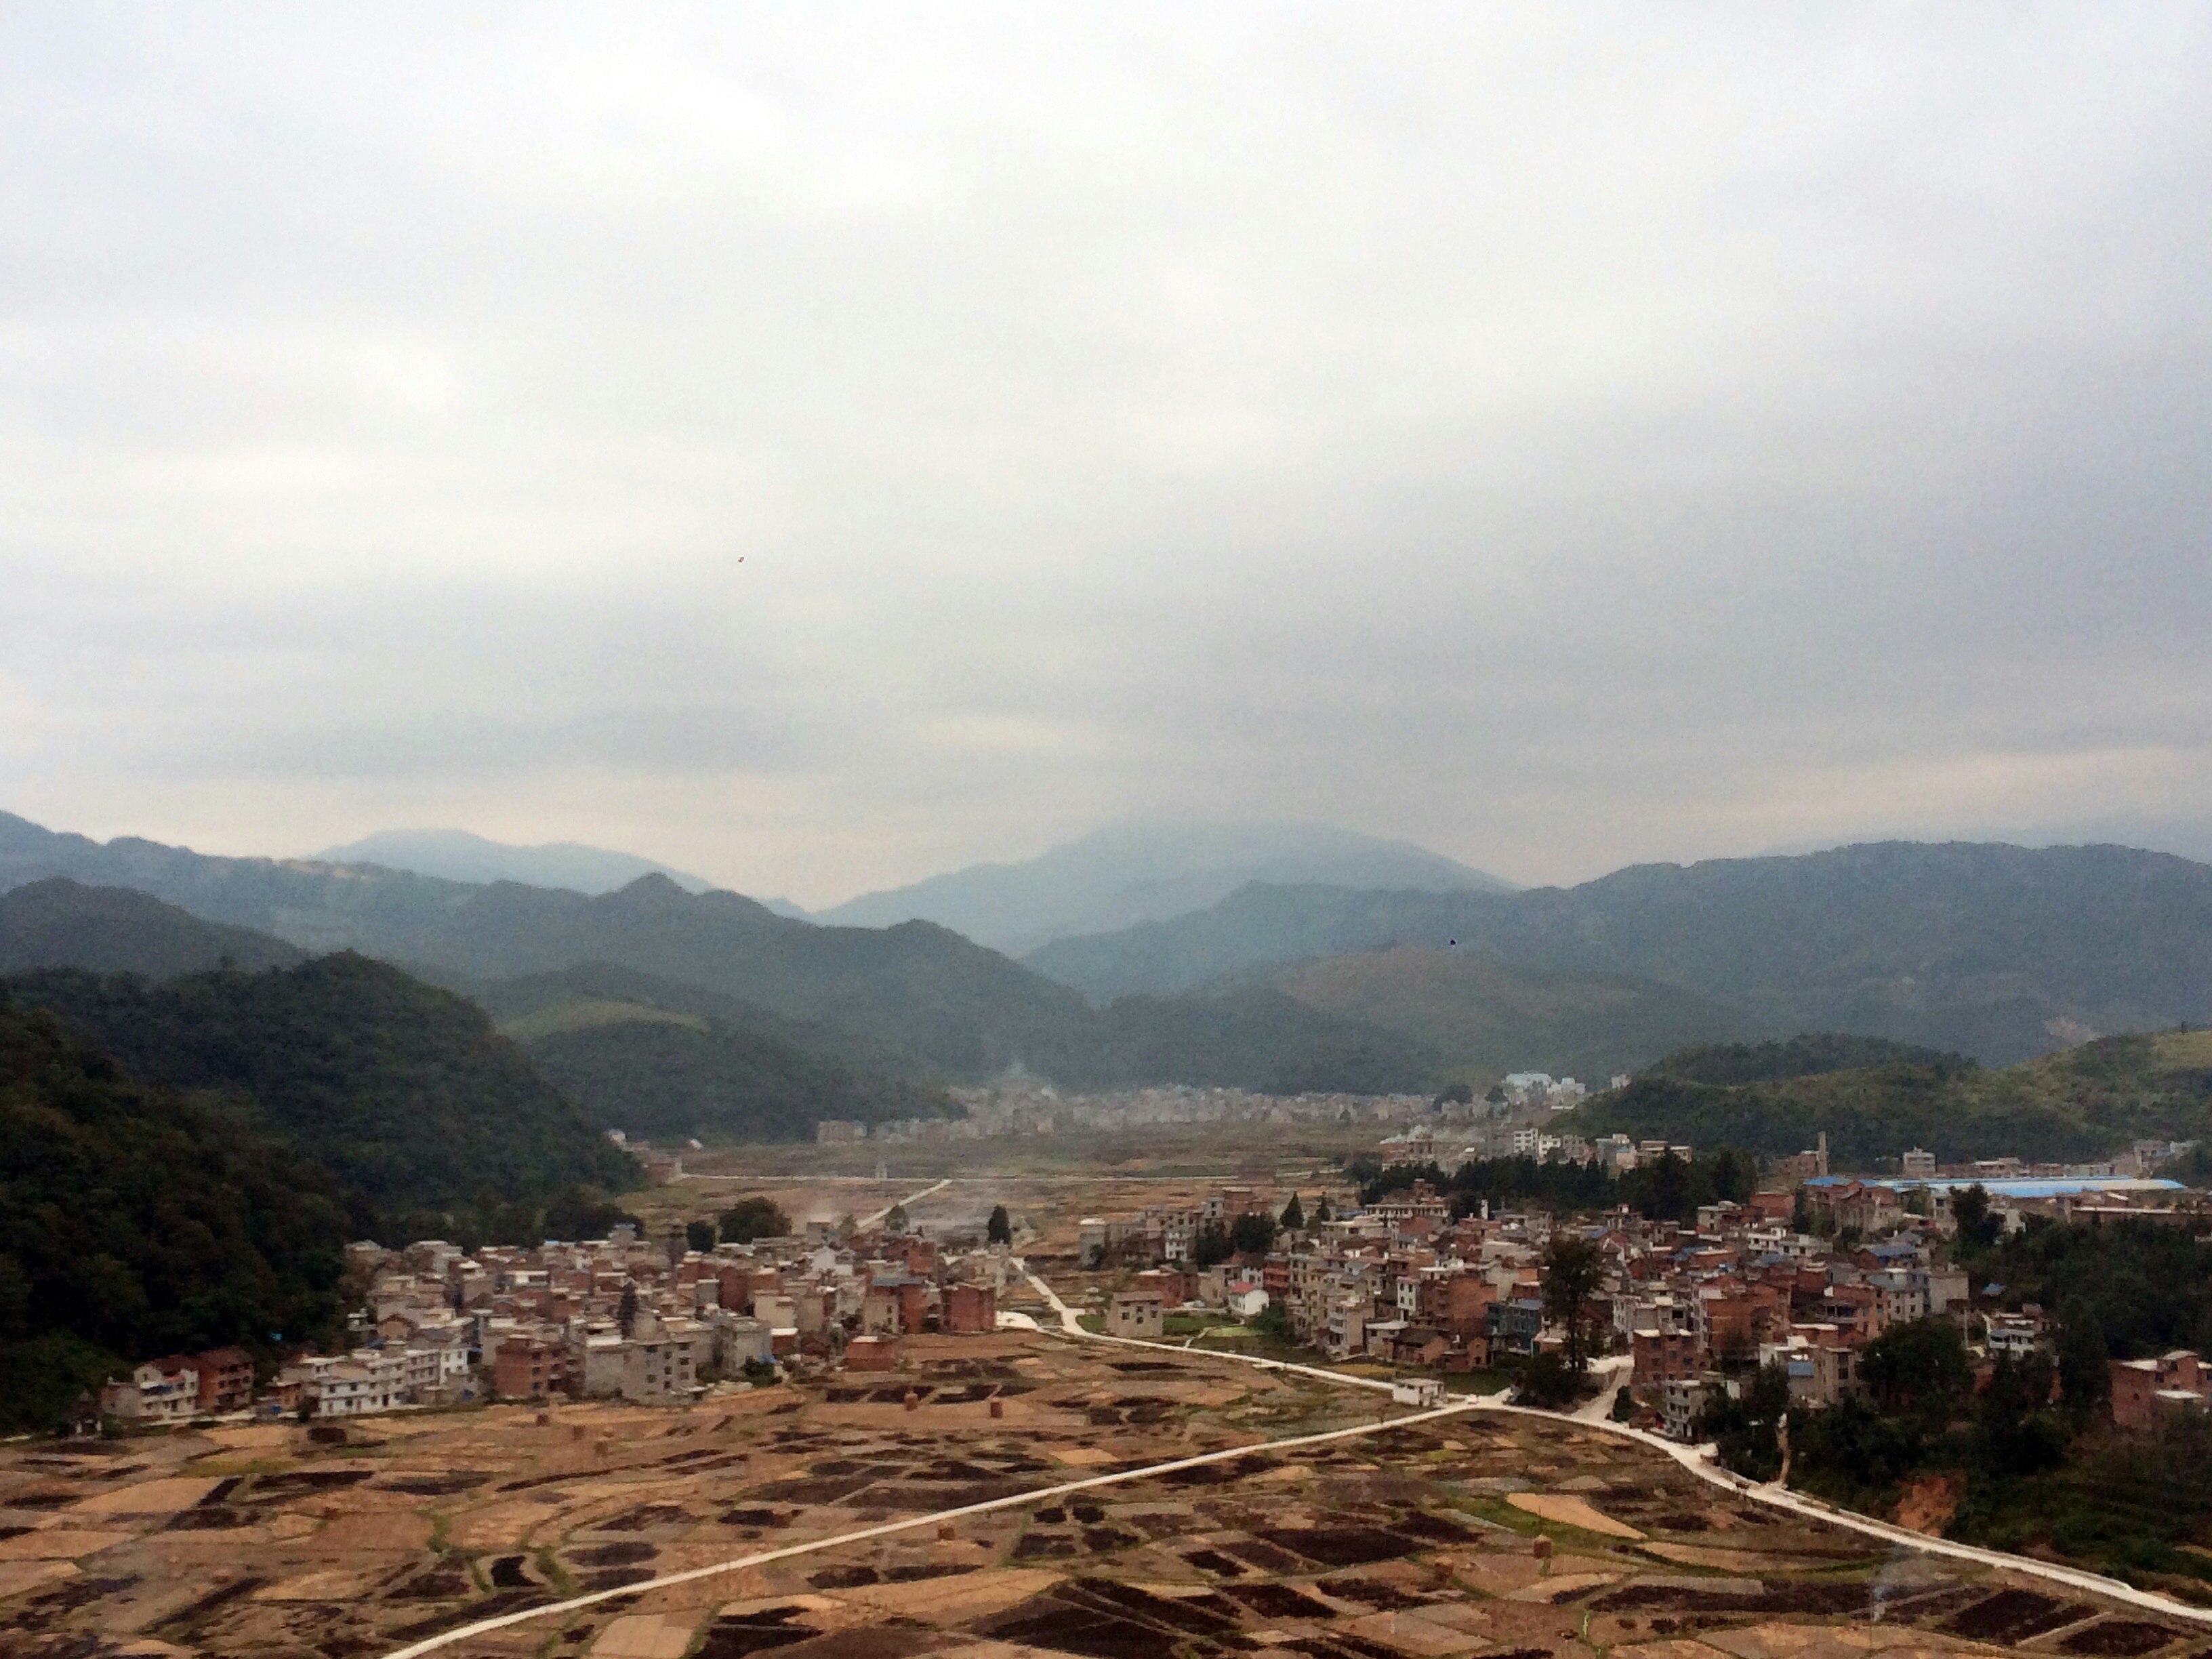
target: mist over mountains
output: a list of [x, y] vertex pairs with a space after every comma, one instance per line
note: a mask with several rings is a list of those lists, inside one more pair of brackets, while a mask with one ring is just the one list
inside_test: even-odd
[[372, 866], [477, 884], [504, 880], [595, 895], [613, 890], [646, 875], [662, 874], [690, 893], [708, 890], [714, 884], [633, 854], [567, 842], [524, 846], [502, 843], [455, 828], [385, 830], [312, 855], [315, 863]]
[[[205, 921], [249, 929], [311, 954], [353, 949], [474, 994], [526, 976], [619, 969], [679, 990], [633, 1000], [573, 993], [575, 1001], [672, 1007], [713, 1030], [631, 1016], [579, 1020], [561, 1038], [570, 1075], [599, 1090], [624, 1067], [579, 1048], [648, 1050], [669, 1100], [704, 1100], [710, 1077], [833, 1075], [824, 1095], [893, 1109], [902, 1087], [985, 1079], [1015, 1064], [1073, 1087], [1175, 1082], [1272, 1089], [1389, 1091], [1523, 1066], [1600, 1076], [1638, 1067], [1683, 1043], [1753, 1041], [1825, 1030], [1888, 1037], [2008, 1063], [2100, 1034], [2212, 1021], [2212, 866], [2125, 848], [1886, 843], [1786, 857], [1636, 866], [1571, 889], [1507, 890], [1420, 850], [1302, 833], [1285, 858], [1340, 854], [1381, 875], [1414, 866], [1434, 888], [1386, 890], [1249, 883], [1205, 908], [1115, 931], [1050, 941], [1019, 962], [934, 921], [872, 927], [798, 921], [732, 892], [690, 893], [658, 872], [602, 895], [504, 881], [477, 884], [366, 866], [210, 857], [128, 837], [101, 844], [0, 815], [0, 890], [54, 876], [150, 893]], [[1148, 830], [1095, 836], [1030, 865], [960, 872], [938, 891], [988, 900], [1005, 930], [1043, 933], [1079, 907], [1134, 903], [1127, 872], [1165, 869], [1144, 902], [1163, 902], [1176, 884], [1214, 882], [1258, 843], [1240, 833], [1197, 840], [1177, 874]], [[1024, 890], [1052, 896], [1055, 867], [1071, 869], [1075, 896], [1057, 909], [1018, 902]], [[88, 902], [86, 951], [95, 949], [100, 900]], [[787, 1065], [793, 1043], [823, 1064]]]
[[937, 925], [915, 921], [883, 929], [817, 926], [784, 917], [732, 892], [688, 893], [659, 874], [599, 896], [503, 882], [481, 886], [364, 866], [212, 857], [124, 837], [104, 845], [0, 817], [0, 890], [62, 874], [88, 884], [137, 888], [206, 920], [264, 932], [314, 952], [353, 950], [446, 981], [485, 983], [592, 965], [621, 968], [714, 994], [812, 1027], [850, 1060], [919, 1081], [977, 1080], [1017, 1064], [1073, 1085], [1178, 1081], [1275, 1089], [1379, 1091], [1425, 1087], [1439, 1060], [1419, 1044], [1261, 988], [1095, 1007], [1079, 994]]
[[1205, 908], [1250, 883], [1436, 892], [1510, 891], [1510, 883], [1421, 848], [1325, 825], [1286, 823], [1148, 823], [1106, 828], [1024, 862], [978, 865], [898, 889], [864, 895], [819, 913], [819, 920], [842, 925], [880, 927], [910, 920], [931, 921], [996, 950], [1019, 955], [1060, 937], [1109, 931]]

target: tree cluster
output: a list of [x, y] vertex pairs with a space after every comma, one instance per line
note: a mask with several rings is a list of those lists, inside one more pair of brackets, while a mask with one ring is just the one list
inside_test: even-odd
[[52, 969], [9, 981], [18, 1002], [52, 1009], [138, 1076], [155, 1084], [220, 1097], [223, 1110], [327, 1168], [348, 1190], [348, 1231], [397, 1243], [430, 1235], [490, 1242], [533, 1242], [547, 1200], [570, 1185], [617, 1191], [640, 1182], [639, 1168], [544, 1079], [474, 1005], [381, 963], [345, 952], [290, 969], [248, 973], [220, 970], [162, 981]]
[[53, 1427], [78, 1394], [133, 1361], [170, 1351], [237, 1345], [266, 1356], [281, 1345], [335, 1339], [347, 1219], [341, 1195], [328, 1175], [211, 1105], [142, 1085], [50, 1015], [12, 1007], [0, 996], [0, 1425], [12, 1430]]

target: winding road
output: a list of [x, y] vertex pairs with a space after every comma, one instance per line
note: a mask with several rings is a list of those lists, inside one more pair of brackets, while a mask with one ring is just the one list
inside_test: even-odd
[[[1466, 1407], [1472, 1412], [1507, 1413], [1568, 1423], [1629, 1439], [1669, 1458], [1697, 1478], [1737, 1497], [1860, 1534], [1901, 1547], [2028, 1575], [2165, 1615], [2212, 1626], [2212, 1612], [2092, 1572], [1931, 1536], [1836, 1507], [1775, 1484], [1757, 1484], [1721, 1468], [1711, 1460], [1711, 1448], [1691, 1446], [1611, 1421], [1607, 1413], [1617, 1383], [1601, 1390], [1600, 1401], [1570, 1415], [1509, 1404], [1491, 1396], [1476, 1396]], [[1029, 1280], [1059, 1316], [1062, 1331], [1085, 1339], [1182, 1353], [1188, 1351], [1173, 1345], [1108, 1336], [1083, 1328], [1075, 1312], [1037, 1275], [1018, 1264]], [[1209, 1350], [1212, 1357], [1265, 1368], [1303, 1373], [1347, 1386], [1389, 1389], [1389, 1382], [1347, 1376], [1322, 1368]]]

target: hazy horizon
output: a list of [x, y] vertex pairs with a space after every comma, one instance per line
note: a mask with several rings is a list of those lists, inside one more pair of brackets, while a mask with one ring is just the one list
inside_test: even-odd
[[1312, 820], [1413, 843], [1522, 884], [1878, 836], [2115, 841], [2212, 856], [2212, 663], [2203, 646], [2208, 510], [2212, 14], [2160, 7], [1829, 13], [1656, 7], [891, 11], [644, 8], [615, 16], [422, 9], [97, 12], [48, 4], [0, 18], [0, 201], [14, 233], [0, 281], [0, 806], [57, 829], [278, 855], [413, 823], [622, 850], [812, 908], [1137, 819]]

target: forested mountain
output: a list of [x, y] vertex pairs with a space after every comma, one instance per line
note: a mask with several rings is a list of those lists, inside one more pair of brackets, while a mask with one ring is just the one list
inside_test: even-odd
[[1644, 1075], [1723, 1086], [1778, 1081], [1830, 1073], [1898, 1066], [1963, 1069], [1975, 1063], [1966, 1056], [1887, 1039], [1836, 1032], [1807, 1032], [1784, 1041], [1697, 1044], [1667, 1054], [1644, 1069]]
[[[1376, 1050], [1395, 1042], [1378, 1030], [1282, 1005], [1211, 999], [1196, 1012], [1139, 1005], [1108, 1018], [1072, 991], [945, 929], [923, 921], [881, 929], [811, 926], [725, 891], [688, 895], [665, 877], [647, 876], [617, 892], [596, 896], [504, 883], [479, 887], [380, 870], [213, 858], [137, 841], [99, 844], [0, 817], [0, 887], [59, 872], [149, 890], [203, 917], [261, 929], [315, 950], [347, 950], [479, 983], [596, 963], [616, 965], [727, 997], [836, 1033], [915, 1080], [982, 1079], [1018, 1061], [1049, 1077], [1096, 1083], [1188, 1082], [1253, 1085], [1263, 1077], [1322, 1089], [1340, 1076], [1373, 1072]], [[1176, 1053], [1205, 1056], [1206, 1075], [1161, 1074], [1151, 1068]], [[1403, 1087], [1423, 1087], [1429, 1072], [1410, 1054], [1389, 1068]], [[1286, 1051], [1313, 1056], [1316, 1068], [1294, 1076], [1283, 1069]], [[1347, 1037], [1361, 1052], [1339, 1054], [1332, 1044]]]
[[595, 963], [484, 986], [458, 987], [493, 1013], [501, 1031], [520, 1043], [538, 1069], [581, 1108], [595, 1124], [655, 1139], [775, 1140], [810, 1138], [823, 1117], [862, 1121], [957, 1115], [958, 1108], [941, 1090], [915, 1084], [888, 1068], [861, 1043], [823, 1027], [788, 1020], [742, 1001], [625, 969]]
[[1518, 1069], [1601, 1080], [1688, 1042], [1757, 1035], [1761, 1024], [1747, 1012], [1692, 992], [1627, 975], [1513, 968], [1462, 951], [1404, 945], [1310, 961], [1267, 972], [1265, 981], [1308, 1006], [1396, 1032], [1437, 1058], [1440, 1073], [1475, 1081]]
[[1732, 1146], [1765, 1155], [1788, 1155], [1809, 1146], [1825, 1131], [1838, 1168], [1877, 1168], [1916, 1145], [1948, 1163], [2013, 1154], [2033, 1160], [2080, 1160], [2110, 1155], [2139, 1138], [2197, 1139], [2212, 1134], [2212, 1033], [2196, 1031], [2106, 1037], [2007, 1068], [1984, 1068], [1954, 1056], [1922, 1058], [1729, 1085], [1693, 1081], [1681, 1074], [1727, 1073], [1711, 1055], [1676, 1057], [1616, 1090], [1600, 1094], [1558, 1121], [1574, 1133], [1663, 1136], [1704, 1146]]
[[386, 830], [315, 854], [313, 862], [329, 865], [368, 865], [471, 884], [486, 884], [502, 880], [594, 894], [611, 891], [647, 874], [661, 874], [691, 893], [710, 890], [713, 883], [635, 854], [569, 842], [525, 846], [503, 843], [456, 829]]
[[128, 972], [158, 979], [229, 966], [243, 969], [293, 966], [307, 959], [305, 951], [266, 934], [205, 921], [143, 893], [119, 887], [88, 887], [65, 878], [51, 878], [0, 894], [0, 973], [52, 967], [76, 968], [100, 973]]
[[895, 890], [862, 896], [821, 913], [818, 920], [842, 926], [885, 927], [915, 919], [936, 922], [981, 944], [1011, 953], [1033, 949], [1054, 939], [1104, 931], [1204, 908], [1250, 882], [1322, 884], [1358, 890], [1505, 890], [1507, 883], [1424, 848], [1323, 825], [1182, 823], [1123, 825], [1103, 830], [1023, 862], [975, 866]]
[[334, 1181], [318, 1166], [243, 1129], [232, 1115], [138, 1082], [52, 1013], [27, 1010], [0, 991], [0, 1430], [53, 1427], [81, 1389], [97, 1386], [125, 1360], [170, 1350], [334, 1338], [346, 1218]]
[[2051, 1050], [2089, 1032], [2154, 1029], [2212, 1019], [2212, 866], [2119, 847], [2053, 848], [1890, 842], [1802, 856], [1638, 866], [1575, 888], [1496, 894], [1361, 893], [1322, 888], [1247, 888], [1206, 912], [1088, 939], [1064, 939], [1031, 954], [1029, 964], [1094, 997], [1169, 991], [1264, 966], [1408, 943], [1475, 954], [1516, 967], [1633, 975], [1740, 1006], [1769, 1030], [1820, 1028], [1884, 1036], [2006, 1062]]
[[240, 1122], [282, 1136], [360, 1194], [352, 1219], [357, 1230], [398, 1238], [438, 1234], [463, 1215], [478, 1231], [527, 1225], [503, 1211], [519, 1203], [527, 1207], [571, 1185], [617, 1188], [635, 1183], [637, 1166], [532, 1069], [527, 1059], [471, 1003], [386, 965], [349, 953], [264, 972], [217, 971], [163, 981], [51, 969], [8, 981], [15, 1004], [52, 1009], [137, 1075], [165, 1087], [211, 1092], [230, 1101]]

